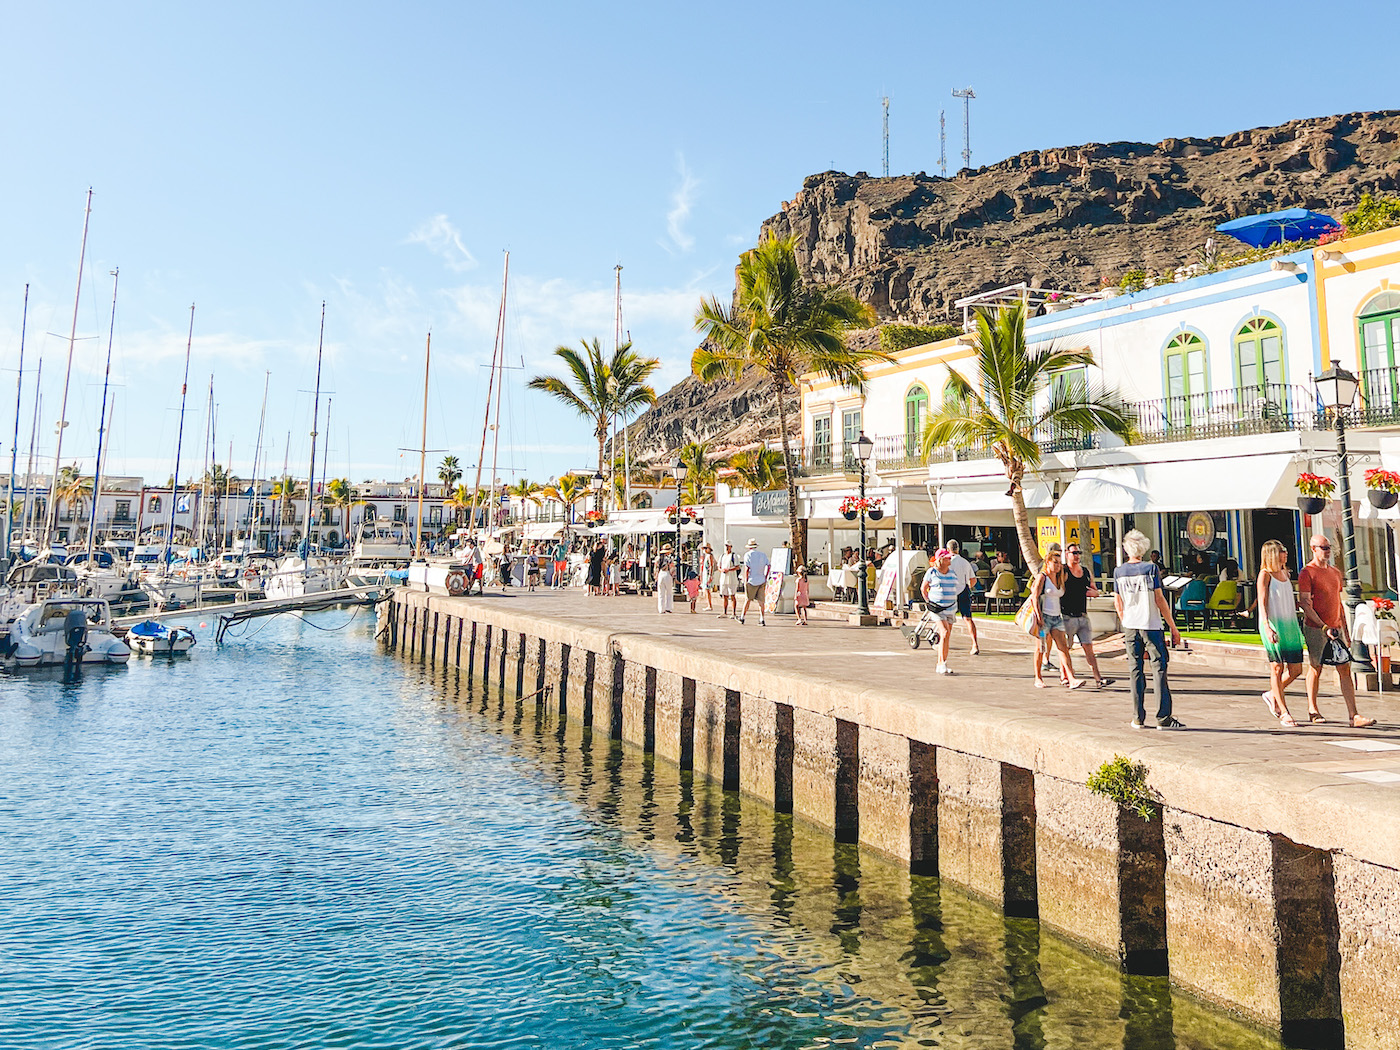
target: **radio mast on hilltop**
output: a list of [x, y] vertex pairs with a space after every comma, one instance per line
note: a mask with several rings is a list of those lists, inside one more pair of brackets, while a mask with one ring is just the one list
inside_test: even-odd
[[888, 178], [890, 174], [889, 151], [889, 97], [885, 95], [882, 99], [883, 115], [883, 176]]
[[970, 100], [976, 97], [972, 88], [968, 87], [964, 89], [952, 89], [952, 95], [963, 99], [964, 105], [964, 148], [962, 152], [963, 167], [970, 168], [971, 153], [970, 148]]
[[939, 122], [940, 126], [939, 138], [940, 144], [939, 164], [940, 176], [946, 177], [946, 111], [940, 110]]

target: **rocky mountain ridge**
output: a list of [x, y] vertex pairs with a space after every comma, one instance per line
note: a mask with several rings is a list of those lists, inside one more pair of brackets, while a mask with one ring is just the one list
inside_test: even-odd
[[[1030, 151], [946, 178], [921, 173], [883, 178], [829, 171], [807, 177], [798, 193], [762, 225], [760, 233], [794, 238], [803, 272], [812, 281], [845, 287], [874, 307], [882, 322], [931, 323], [958, 319], [952, 303], [960, 297], [1025, 280], [1033, 286], [1086, 292], [1130, 269], [1166, 272], [1194, 260], [1217, 224], [1240, 216], [1299, 206], [1339, 216], [1366, 194], [1400, 191], [1400, 110], [1302, 119], [1213, 138], [1171, 138], [1155, 144], [1122, 142]], [[756, 379], [705, 386], [690, 376], [669, 391], [630, 428], [633, 451], [657, 459], [692, 439], [723, 446], [777, 438], [777, 413], [771, 392]]]

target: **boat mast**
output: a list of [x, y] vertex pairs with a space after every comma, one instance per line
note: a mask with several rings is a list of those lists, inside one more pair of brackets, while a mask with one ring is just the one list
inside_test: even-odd
[[[505, 258], [501, 299], [498, 311], [498, 321], [493, 348], [493, 354], [488, 379], [488, 387], [483, 418], [483, 426], [478, 458], [476, 477], [472, 497], [471, 518], [468, 526], [474, 535], [476, 530], [476, 520], [475, 513], [480, 490], [481, 476], [484, 463], [484, 454], [486, 439], [490, 421], [492, 396], [496, 377], [497, 359], [500, 353], [505, 311], [505, 305], [509, 263], [509, 252], [505, 252]], [[487, 529], [489, 537], [489, 507]]]
[[[631, 510], [630, 473], [630, 447], [627, 421], [623, 418], [622, 426], [624, 485], [624, 510]], [[615, 357], [620, 350], [622, 342], [622, 308], [620, 279], [622, 266], [619, 262], [616, 266], [615, 311], [615, 332], [614, 347]], [[616, 456], [616, 437], [613, 451]]]
[[182, 447], [183, 431], [188, 383], [188, 375], [191, 351], [195, 304], [191, 304], [189, 329], [181, 392], [181, 404], [177, 434], [177, 440], [169, 515], [163, 560], [162, 575], [168, 577], [171, 558], [171, 552], [175, 522], [179, 483], [178, 474]]
[[22, 515], [21, 546], [29, 537], [29, 530], [31, 523], [31, 505], [35, 452], [42, 398], [42, 367], [43, 361], [41, 356], [37, 370], [35, 398], [26, 471], [26, 490]]
[[[281, 548], [281, 522], [278, 515], [285, 517], [285, 504], [290, 503], [291, 499], [290, 493], [283, 491], [280, 501], [274, 501], [276, 506], [274, 514], [277, 546]], [[289, 430], [284, 447], [284, 469], [280, 484], [283, 489], [287, 489], [289, 482], [289, 456], [291, 432]]]
[[81, 287], [91, 208], [92, 188], [88, 189], [86, 204], [82, 240], [66, 367], [57, 433], [54, 467], [49, 493], [49, 505], [46, 519], [44, 537], [46, 543], [51, 536], [57, 519], [57, 505], [56, 490], [60, 467], [63, 433], [68, 425], [66, 418], [66, 407], [76, 335]]
[[417, 519], [414, 552], [415, 557], [420, 557], [422, 552], [423, 515], [426, 459], [426, 445], [430, 367], [431, 332], [428, 331], [425, 350], [425, 368], [422, 429], [420, 451], [420, 468], [418, 480]]
[[88, 533], [87, 552], [87, 565], [90, 571], [93, 567], [93, 560], [98, 507], [101, 494], [105, 434], [108, 427], [107, 423], [111, 357], [114, 337], [119, 272], [119, 268], [110, 272], [114, 279], [111, 318], [109, 326], [109, 344], [107, 350], [97, 447], [94, 475], [94, 484]]
[[[258, 525], [261, 521], [261, 504], [258, 488], [258, 475], [259, 463], [262, 453], [262, 445], [264, 433], [265, 413], [270, 371], [265, 371], [265, 384], [257, 439], [255, 445], [255, 452], [247, 515], [249, 548], [256, 535], [256, 526], [254, 520], [254, 507], [258, 509]], [[230, 457], [230, 470], [233, 461]], [[245, 547], [245, 555], [249, 552]]]
[[497, 504], [497, 485], [498, 454], [500, 430], [500, 406], [505, 381], [504, 332], [506, 297], [506, 284], [503, 279], [502, 297], [498, 321], [499, 367], [500, 374], [496, 386], [496, 404], [493, 428], [493, 450], [491, 480], [491, 501], [489, 506], [488, 515], [495, 515]]
[[303, 575], [304, 581], [309, 573], [309, 563], [311, 554], [312, 500], [312, 489], [314, 485], [317, 429], [319, 422], [319, 396], [324, 333], [325, 301], [322, 305], [313, 406], [313, 426], [310, 433], [311, 449], [305, 516], [305, 551], [303, 555]]
[[[0, 542], [0, 563], [8, 570], [10, 555], [10, 540], [13, 522], [13, 506], [22, 398], [22, 385], [24, 346], [27, 326], [27, 310], [30, 286], [26, 283], [24, 297], [17, 377], [16, 403], [14, 433], [9, 480], [6, 496], [4, 514], [4, 532]], [[28, 483], [26, 479], [26, 495], [28, 490]]]
[[[324, 445], [322, 456], [322, 479], [321, 490], [323, 501], [327, 492], [329, 447], [332, 432], [331, 417], [333, 398], [328, 395], [327, 412], [327, 440]], [[324, 505], [321, 509], [324, 516]]]
[[210, 451], [213, 433], [214, 405], [213, 401], [214, 387], [214, 378], [211, 373], [209, 383], [206, 412], [206, 429], [203, 462], [205, 468], [200, 484], [199, 512], [196, 544], [203, 553], [208, 511], [208, 486], [210, 470]]

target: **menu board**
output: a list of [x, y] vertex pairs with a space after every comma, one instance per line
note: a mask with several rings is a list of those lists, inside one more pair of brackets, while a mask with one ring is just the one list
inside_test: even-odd
[[775, 613], [781, 600], [784, 581], [784, 573], [780, 570], [775, 569], [770, 571], [765, 588], [763, 600], [763, 609], [765, 613]]
[[890, 558], [883, 564], [873, 605], [874, 609], [883, 610], [889, 604], [898, 580], [899, 574], [898, 564], [894, 558]]

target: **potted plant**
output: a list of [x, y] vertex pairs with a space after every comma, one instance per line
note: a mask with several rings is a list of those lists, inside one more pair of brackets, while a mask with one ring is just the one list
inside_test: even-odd
[[1045, 308], [1047, 313], [1054, 313], [1063, 311], [1068, 309], [1073, 305], [1070, 299], [1069, 293], [1055, 291], [1049, 294], [1046, 299]]
[[1322, 512], [1335, 489], [1335, 479], [1303, 471], [1297, 476], [1296, 485], [1300, 494], [1298, 501], [1299, 508], [1304, 514], [1315, 515]]
[[593, 526], [603, 523], [606, 519], [606, 515], [603, 511], [597, 510], [587, 510], [584, 516], [586, 525]]
[[[1396, 631], [1395, 606], [1395, 601], [1382, 597], [1376, 597], [1371, 600], [1377, 622], [1385, 621], [1392, 631]], [[1390, 657], [1384, 645], [1378, 647], [1378, 668], [1382, 674], [1388, 674], [1390, 670]], [[1382, 641], [1386, 638], [1383, 632]]]
[[1393, 508], [1400, 500], [1400, 473], [1381, 469], [1370, 469], [1365, 472], [1364, 478], [1370, 503], [1377, 509], [1383, 510]]
[[849, 521], [855, 520], [865, 505], [865, 501], [858, 497], [854, 496], [846, 496], [841, 503], [839, 509], [844, 518]]
[[882, 519], [885, 513], [883, 506], [885, 501], [883, 497], [867, 498], [867, 514], [870, 519], [877, 521]]

